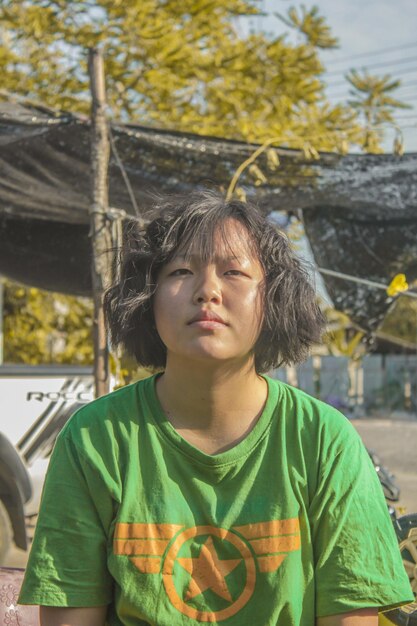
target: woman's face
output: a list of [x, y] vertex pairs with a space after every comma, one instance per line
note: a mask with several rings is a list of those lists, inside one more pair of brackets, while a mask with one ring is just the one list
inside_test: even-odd
[[230, 360], [253, 361], [253, 349], [261, 329], [263, 314], [263, 284], [264, 274], [261, 264], [251, 251], [249, 236], [245, 227], [237, 220], [230, 218], [224, 223], [224, 234], [215, 234], [213, 259], [204, 262], [196, 249], [187, 260], [180, 253], [161, 269], [157, 282], [157, 288], [154, 299], [154, 314], [157, 330], [167, 349], [167, 363], [174, 358], [223, 362]]

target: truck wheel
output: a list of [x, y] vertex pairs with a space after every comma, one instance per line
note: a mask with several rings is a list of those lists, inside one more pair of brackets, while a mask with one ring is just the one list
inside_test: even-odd
[[5, 507], [2, 501], [0, 499], [0, 565], [4, 564], [7, 554], [12, 544], [12, 530], [10, 521], [9, 516]]

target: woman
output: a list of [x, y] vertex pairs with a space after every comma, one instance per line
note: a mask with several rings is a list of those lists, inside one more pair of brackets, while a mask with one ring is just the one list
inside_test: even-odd
[[104, 298], [112, 343], [125, 345], [140, 364], [163, 370], [157, 375], [119, 390], [82, 408], [63, 429], [56, 443], [44, 489], [42, 507], [20, 602], [40, 604], [42, 626], [191, 625], [208, 622], [244, 626], [375, 626], [379, 608], [413, 600], [376, 473], [353, 427], [337, 411], [293, 388], [262, 375], [281, 363], [300, 362], [320, 336], [323, 320], [305, 272], [293, 254], [288, 241], [251, 206], [205, 191], [183, 198], [169, 198], [144, 233], [131, 223], [119, 281]]

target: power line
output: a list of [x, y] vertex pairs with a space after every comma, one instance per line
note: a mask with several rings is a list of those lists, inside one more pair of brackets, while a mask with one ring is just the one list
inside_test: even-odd
[[[338, 102], [342, 100], [352, 99], [358, 92], [353, 92], [353, 88], [349, 86], [349, 92], [348, 87], [344, 90], [333, 93], [329, 93], [326, 91], [324, 95], [330, 101], [336, 101]], [[417, 99], [417, 93], [404, 94], [395, 92], [393, 95], [394, 98], [400, 100], [404, 103], [414, 108], [416, 105], [415, 103]]]
[[[414, 98], [417, 98], [417, 92], [406, 93], [402, 93], [402, 89], [407, 89], [412, 86], [417, 84], [417, 83], [411, 83], [404, 87], [399, 87], [397, 91], [393, 95], [396, 99], [400, 98], [406, 102]], [[350, 93], [345, 93], [344, 96], [341, 92], [341, 95], [330, 93], [326, 93], [327, 98], [332, 99], [342, 97], [350, 97], [354, 94]], [[353, 89], [350, 85], [346, 85], [346, 88]], [[414, 101], [410, 104], [415, 107]]]
[[416, 85], [417, 83], [417, 81], [412, 81], [408, 82], [407, 80], [407, 82], [402, 84], [398, 89], [402, 91], [406, 88], [411, 87], [409, 86]]
[[412, 48], [417, 47], [417, 41], [412, 43], [406, 44], [399, 46], [390, 47], [362, 53], [339, 59], [332, 60], [327, 62], [326, 65], [331, 65], [344, 62], [348, 62], [353, 59], [382, 54], [386, 52], [390, 52], [400, 50], [408, 49]]
[[[395, 71], [395, 76], [391, 76], [392, 80], [396, 80], [398, 75], [399, 76], [404, 75], [404, 74], [415, 73], [417, 74], [417, 67], [413, 67], [405, 70]], [[345, 81], [333, 82], [331, 81], [327, 83], [327, 86], [332, 88], [341, 86], [345, 84]]]
[[[417, 93], [411, 93], [413, 94], [405, 95], [399, 95], [406, 103], [410, 104], [411, 107], [414, 108], [416, 107], [415, 101], [417, 100]], [[413, 101], [411, 103], [409, 102], [412, 98]]]
[[[417, 124], [411, 125], [401, 125], [395, 124], [395, 126], [393, 126], [393, 124], [389, 122], [382, 122], [378, 124], [378, 128], [383, 127], [381, 126], [386, 126], [387, 128], [386, 130], [390, 129], [394, 131], [398, 128], [402, 131], [402, 130], [407, 129], [413, 129], [417, 128]], [[385, 128], [384, 131], [385, 133]]]
[[[317, 267], [316, 269], [319, 273], [343, 279], [347, 281], [354, 282], [387, 291], [389, 287], [389, 285], [351, 275], [344, 273], [332, 270], [326, 268]], [[408, 289], [399, 293], [396, 295], [401, 295], [408, 296], [412, 298], [417, 298], [417, 292]]]
[[[340, 94], [326, 94], [326, 98], [328, 99], [330, 103], [341, 103], [339, 102], [345, 103], [353, 98], [353, 94], [348, 93]], [[411, 96], [407, 97], [396, 94], [396, 98], [399, 99], [406, 104], [409, 104], [409, 98], [413, 97], [417, 101], [417, 92]], [[415, 104], [411, 103], [410, 105], [413, 109], [417, 108]]]
[[[326, 92], [327, 97], [330, 98], [339, 97], [338, 94], [349, 96], [353, 95], [356, 91], [350, 83], [346, 82], [346, 84], [333, 89], [332, 87], [327, 87], [327, 85], [324, 85]], [[414, 93], [412, 94], [404, 93], [404, 89], [408, 89], [410, 87], [414, 87], [417, 85], [417, 81], [411, 81], [399, 86], [397, 89], [392, 95], [395, 98], [401, 98], [405, 100], [413, 97]], [[352, 93], [348, 92], [347, 94], [348, 90], [352, 90]]]
[[[324, 84], [324, 87], [328, 90], [333, 91], [340, 91], [344, 89], [354, 89], [352, 84], [346, 80], [345, 83], [340, 82], [337, 86], [332, 84], [333, 85], [328, 85]], [[417, 81], [406, 81], [397, 87], [395, 93], [393, 93], [393, 96], [398, 96], [400, 91], [408, 87], [415, 86], [417, 83]]]
[[[381, 62], [365, 66], [361, 68], [366, 70], [371, 69], [375, 69], [381, 67], [385, 67], [393, 65], [401, 65], [406, 64], [412, 61], [417, 61], [417, 56], [412, 56], [414, 57], [409, 57], [405, 59], [400, 59], [393, 61]], [[331, 75], [339, 76], [346, 71], [350, 71], [352, 68], [351, 66], [346, 68], [346, 70], [341, 70], [329, 72], [324, 72], [325, 76], [333, 76]]]
[[417, 81], [412, 81], [404, 83], [398, 87], [398, 91], [404, 91], [404, 89], [407, 89], [412, 86], [417, 84]]

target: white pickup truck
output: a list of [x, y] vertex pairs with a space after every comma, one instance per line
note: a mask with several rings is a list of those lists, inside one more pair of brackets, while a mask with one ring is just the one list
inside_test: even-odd
[[92, 369], [86, 367], [53, 365], [49, 366], [0, 365], [0, 564], [4, 561], [6, 554], [13, 543], [22, 550], [28, 548], [27, 520], [37, 514], [41, 492], [50, 454], [57, 434], [74, 411], [83, 404], [93, 399], [93, 380]]

